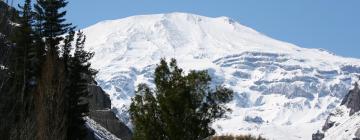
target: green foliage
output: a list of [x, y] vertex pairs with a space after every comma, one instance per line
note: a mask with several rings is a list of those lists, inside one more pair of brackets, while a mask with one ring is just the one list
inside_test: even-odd
[[21, 89], [21, 95], [25, 94], [25, 90], [27, 85], [28, 85], [30, 67], [28, 67], [28, 66], [30, 62], [28, 58], [29, 58], [29, 54], [30, 50], [34, 47], [32, 42], [33, 38], [32, 22], [33, 22], [31, 7], [31, 2], [30, 0], [26, 0], [24, 4], [20, 9], [23, 11], [21, 11], [20, 26], [17, 28], [16, 33], [16, 38], [12, 39], [16, 42], [17, 47], [15, 49], [15, 53], [13, 57], [14, 61], [14, 67], [12, 67], [13, 70], [15, 74], [15, 77], [14, 84], [18, 86], [13, 88], [20, 89]]
[[134, 139], [163, 140], [181, 140], [185, 139], [198, 140], [203, 139], [215, 134], [215, 132], [210, 126], [216, 119], [224, 117], [226, 112], [231, 110], [224, 105], [233, 99], [233, 91], [222, 86], [219, 86], [214, 89], [210, 87], [211, 78], [206, 71], [190, 71], [189, 74], [185, 75], [182, 69], [178, 67], [175, 59], [172, 59], [168, 66], [167, 62], [162, 58], [155, 71], [155, 83], [156, 89], [152, 90], [146, 84], [140, 84], [132, 101], [130, 108], [130, 114], [134, 127]]
[[77, 34], [77, 38], [75, 44], [75, 49], [74, 56], [70, 55], [71, 42], [74, 36], [74, 32], [70, 32], [68, 36], [66, 37], [63, 49], [63, 59], [65, 63], [69, 63], [68, 70], [68, 84], [66, 92], [68, 97], [69, 106], [68, 117], [69, 124], [68, 133], [69, 139], [81, 139], [86, 135], [86, 131], [85, 122], [82, 118], [88, 115], [89, 110], [87, 98], [84, 98], [88, 96], [88, 92], [87, 87], [89, 82], [89, 78], [93, 78], [94, 75], [96, 75], [97, 71], [90, 68], [91, 64], [88, 61], [93, 57], [94, 53], [85, 51], [84, 49], [84, 45], [86, 38], [80, 30]]
[[69, 68], [68, 66], [70, 62], [71, 57], [72, 57], [70, 53], [71, 53], [72, 47], [72, 43], [74, 40], [75, 31], [72, 29], [71, 29], [68, 34], [68, 35], [65, 36], [64, 43], [62, 47], [62, 57], [65, 67], [65, 71], [69, 72]]
[[59, 48], [58, 46], [60, 42], [64, 39], [64, 38], [60, 36], [66, 33], [72, 28], [71, 25], [72, 24], [64, 23], [65, 21], [64, 16], [66, 15], [66, 11], [62, 11], [61, 9], [65, 7], [69, 3], [65, 0], [37, 0], [37, 2], [34, 7], [35, 7], [36, 19], [37, 17], [38, 23], [38, 29], [42, 38], [45, 38], [45, 44], [47, 48], [52, 55], [58, 55]]
[[[89, 110], [87, 99], [88, 91], [87, 89], [88, 85], [93, 79], [97, 71], [90, 68], [89, 60], [94, 56], [94, 53], [85, 51], [84, 46], [86, 38], [82, 32], [78, 32], [76, 41], [74, 27], [65, 23], [64, 17], [67, 11], [61, 11], [68, 3], [64, 0], [38, 0], [34, 7], [36, 12], [32, 11], [31, 0], [25, 0], [24, 6], [20, 6], [21, 11], [19, 23], [14, 32], [15, 34], [10, 43], [8, 48], [1, 48], [0, 50], [9, 50], [10, 53], [5, 54], [12, 62], [7, 67], [6, 71], [0, 71], [0, 78], [5, 77], [5, 80], [1, 79], [0, 92], [0, 110], [7, 113], [0, 113], [0, 134], [5, 139], [83, 139], [86, 133], [85, 122], [82, 118], [87, 115]], [[7, 58], [0, 57], [2, 59], [0, 63], [3, 65], [2, 60]], [[75, 50], [73, 55], [70, 51]], [[58, 54], [61, 49], [61, 55]]]

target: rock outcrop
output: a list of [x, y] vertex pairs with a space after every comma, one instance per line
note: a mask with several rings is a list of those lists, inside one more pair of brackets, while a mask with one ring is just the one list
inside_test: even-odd
[[335, 122], [334, 122], [330, 120], [335, 114], [331, 114], [333, 113], [329, 114], [328, 118], [326, 119], [325, 123], [322, 128], [323, 131], [325, 131], [334, 126]]
[[324, 137], [324, 133], [322, 133], [319, 131], [316, 132], [318, 133], [312, 134], [312, 140], [322, 140]]
[[90, 91], [89, 98], [89, 111], [90, 109], [89, 117], [93, 120], [98, 124], [99, 124], [111, 133], [122, 140], [129, 140], [132, 138], [132, 134], [130, 130], [125, 124], [121, 122], [111, 110], [111, 102], [109, 96], [98, 86], [94, 83], [93, 85], [89, 85], [88, 90]]
[[92, 110], [98, 110], [111, 109], [111, 101], [108, 95], [103, 91], [101, 87], [97, 86], [95, 82], [94, 84], [88, 86], [89, 94], [89, 109]]
[[341, 103], [339, 107], [338, 107], [332, 112], [331, 112], [327, 118], [325, 123], [322, 128], [322, 131], [317, 131], [317, 133], [313, 134], [312, 137], [313, 140], [342, 139], [351, 139], [355, 140], [360, 139], [360, 104], [360, 91], [358, 83], [355, 83], [354, 88], [348, 92], [348, 93], [344, 98]]
[[111, 133], [105, 128], [99, 124], [95, 121], [88, 117], [86, 117], [86, 127], [88, 128], [89, 132], [85, 140], [121, 140], [118, 137]]
[[354, 113], [359, 111], [360, 109], [360, 91], [359, 87], [357, 83], [355, 83], [354, 89], [349, 92], [345, 97], [342, 102], [341, 105], [343, 105], [350, 109], [350, 114], [348, 115], [353, 115]]

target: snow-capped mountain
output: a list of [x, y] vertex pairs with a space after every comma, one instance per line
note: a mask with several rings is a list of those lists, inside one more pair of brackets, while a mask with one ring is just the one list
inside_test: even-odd
[[177, 58], [179, 66], [187, 70], [202, 70], [207, 69], [212, 77], [214, 84], [223, 84], [232, 89], [236, 92], [235, 99], [229, 105], [233, 110], [229, 118], [216, 121], [213, 125], [219, 134], [223, 133], [246, 134], [259, 134], [272, 139], [311, 139], [311, 134], [323, 124], [327, 116], [340, 102], [356, 79], [355, 75], [360, 73], [360, 60], [356, 59], [340, 57], [321, 49], [310, 49], [302, 48], [292, 44], [273, 39], [226, 17], [213, 18], [184, 13], [163, 14], [135, 16], [117, 20], [104, 21], [84, 29], [87, 39], [86, 46], [96, 53], [92, 63], [94, 68], [100, 70], [97, 79], [101, 87], [110, 95], [114, 109], [124, 121], [128, 121], [124, 111], [130, 103], [137, 84], [142, 83], [152, 84], [154, 68], [161, 58]]

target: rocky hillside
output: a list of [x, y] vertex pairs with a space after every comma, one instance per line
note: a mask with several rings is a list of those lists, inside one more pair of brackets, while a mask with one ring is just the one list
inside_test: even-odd
[[313, 140], [318, 140], [325, 139], [323, 140], [345, 139], [360, 139], [360, 111], [359, 113], [360, 107], [360, 89], [358, 83], [355, 83], [355, 84], [353, 88], [345, 97], [342, 102], [340, 106], [338, 107], [332, 112], [330, 114], [327, 118], [326, 121], [321, 130], [314, 134], [313, 135]]

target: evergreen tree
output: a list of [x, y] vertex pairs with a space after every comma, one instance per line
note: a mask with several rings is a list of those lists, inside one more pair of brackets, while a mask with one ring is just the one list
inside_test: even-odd
[[69, 71], [68, 66], [70, 62], [70, 58], [72, 57], [70, 53], [71, 53], [72, 47], [72, 43], [74, 40], [74, 38], [75, 32], [73, 27], [66, 36], [64, 40], [64, 43], [62, 47], [62, 57], [65, 67], [65, 71]]
[[30, 117], [29, 115], [32, 110], [32, 97], [30, 93], [31, 87], [31, 82], [30, 77], [31, 79], [33, 73], [31, 73], [32, 70], [30, 57], [31, 51], [34, 47], [33, 40], [33, 28], [32, 30], [33, 18], [31, 4], [31, 0], [25, 0], [24, 6], [19, 6], [21, 10], [20, 13], [20, 19], [19, 26], [15, 29], [16, 35], [14, 39], [13, 39], [16, 45], [14, 49], [14, 54], [13, 58], [15, 59], [14, 66], [11, 71], [15, 72], [14, 73], [13, 83], [12, 90], [11, 89], [12, 94], [16, 99], [15, 105], [13, 106], [14, 114], [15, 121], [12, 134], [13, 139], [24, 139], [26, 134], [25, 128]]
[[147, 86], [143, 84], [139, 85], [129, 110], [132, 121], [134, 125], [134, 139], [144, 139], [153, 140], [157, 139], [168, 140], [181, 140], [185, 139], [198, 140], [204, 139], [216, 133], [209, 125], [218, 118], [224, 117], [226, 112], [231, 110], [224, 105], [232, 100], [233, 92], [229, 89], [219, 86], [214, 89], [210, 87], [211, 78], [206, 71], [190, 71], [190, 73], [186, 75], [183, 74], [183, 70], [178, 67], [175, 59], [172, 59], [169, 65], [167, 63], [163, 58], [155, 71], [155, 83], [156, 89], [152, 90]]
[[[86, 133], [83, 117], [87, 115], [89, 110], [87, 100], [88, 91], [87, 89], [88, 85], [93, 79], [97, 71], [90, 68], [89, 60], [94, 56], [95, 53], [84, 51], [85, 37], [82, 32], [78, 32], [76, 42], [73, 44], [75, 36], [74, 27], [69, 24], [65, 24], [64, 17], [67, 11], [60, 11], [68, 3], [64, 0], [38, 0], [34, 6], [35, 12], [32, 11], [31, 0], [25, 0], [25, 4], [20, 7], [21, 11], [19, 25], [16, 29], [15, 33], [14, 43], [10, 43], [8, 48], [12, 53], [6, 55], [12, 60], [11, 65], [5, 65], [8, 69], [0, 72], [1, 85], [0, 86], [1, 99], [0, 110], [5, 113], [0, 113], [0, 133], [4, 139], [75, 139], [83, 139]], [[75, 48], [73, 55], [70, 51]], [[59, 53], [60, 48], [62, 52], [61, 57]], [[1, 61], [6, 60], [0, 56]], [[66, 32], [68, 34], [63, 37]]]
[[21, 89], [21, 95], [25, 95], [25, 91], [28, 81], [28, 74], [30, 70], [28, 66], [29, 62], [28, 58], [29, 54], [29, 50], [33, 47], [33, 36], [32, 25], [33, 21], [31, 7], [31, 0], [25, 0], [25, 2], [23, 6], [19, 6], [22, 11], [21, 12], [20, 26], [17, 30], [16, 38], [14, 39], [16, 43], [15, 55], [14, 58], [16, 58], [15, 63], [15, 68], [14, 70], [16, 79], [15, 80], [17, 86], [18, 84], [17, 89]]
[[64, 24], [65, 21], [64, 16], [66, 15], [66, 11], [61, 11], [61, 9], [65, 7], [69, 3], [65, 1], [67, 0], [37, 0], [37, 4], [35, 5], [35, 9], [37, 16], [40, 21], [39, 21], [42, 30], [41, 37], [45, 38], [45, 42], [46, 48], [51, 55], [56, 56], [58, 55], [59, 48], [58, 47], [59, 44], [63, 39], [62, 35], [68, 32], [71, 27], [71, 24], [65, 23]]
[[18, 35], [16, 37], [17, 46], [22, 47], [20, 46], [25, 46], [23, 47], [24, 53], [23, 60], [26, 67], [25, 73], [26, 83], [23, 83], [27, 86], [31, 88], [35, 87], [37, 82], [35, 78], [39, 76], [40, 70], [40, 58], [42, 54], [45, 51], [39, 52], [39, 48], [42, 46], [35, 40], [38, 40], [38, 36], [36, 36], [36, 32], [33, 27], [34, 25], [35, 20], [34, 16], [34, 12], [32, 11], [31, 0], [25, 0], [24, 6], [19, 6], [22, 11], [22, 16], [20, 24], [21, 25], [17, 31], [18, 31]]
[[[71, 59], [69, 66], [69, 87], [66, 89], [71, 89], [67, 91], [69, 103], [68, 119], [69, 123], [68, 134], [69, 139], [79, 139], [83, 138], [86, 134], [85, 122], [83, 117], [87, 115], [89, 111], [88, 102], [86, 98], [88, 96], [88, 92], [87, 87], [90, 81], [88, 80], [91, 78], [98, 72], [90, 67], [91, 65], [88, 61], [93, 57], [94, 53], [85, 51], [84, 49], [84, 45], [86, 38], [80, 30], [77, 34], [77, 38], [75, 44], [75, 50], [74, 55]], [[66, 46], [66, 42], [63, 50], [64, 50], [65, 54], [63, 54], [63, 58], [70, 58], [69, 54], [70, 50]], [[65, 41], [69, 39], [69, 37], [73, 36], [71, 32]]]
[[[87, 115], [88, 111], [88, 105], [86, 97], [88, 93], [87, 88], [89, 82], [87, 78], [89, 77], [93, 78], [96, 73], [96, 71], [90, 68], [90, 64], [88, 61], [92, 58], [94, 54], [84, 50], [85, 37], [82, 32], [78, 32], [75, 44], [75, 50], [74, 55], [71, 55], [72, 44], [75, 34], [74, 27], [66, 23], [64, 17], [67, 11], [60, 11], [69, 3], [64, 0], [37, 0], [37, 4], [35, 4], [35, 17], [37, 21], [35, 23], [36, 37], [35, 44], [41, 46], [37, 48], [38, 58], [45, 58], [45, 62], [39, 62], [41, 63], [43, 71], [41, 72], [47, 75], [41, 75], [42, 85], [45, 90], [41, 91], [44, 96], [45, 102], [50, 102], [54, 108], [49, 108], [47, 113], [41, 114], [49, 118], [57, 118], [57, 122], [50, 124], [62, 130], [55, 130], [58, 131], [65, 131], [66, 135], [66, 139], [82, 139], [86, 133], [83, 117]], [[66, 119], [59, 118], [54, 114], [61, 114], [62, 112]], [[62, 52], [60, 59], [59, 52], [60, 48]], [[61, 37], [66, 33], [68, 34], [64, 37]], [[61, 41], [64, 45], [59, 45]], [[49, 136], [50, 139], [53, 136]], [[44, 52], [46, 52], [44, 57]]]
[[[46, 51], [45, 47], [45, 43], [43, 39], [44, 37], [43, 33], [44, 29], [43, 25], [44, 21], [44, 12], [40, 7], [35, 5], [35, 7], [34, 5], [35, 10], [33, 13], [33, 14], [35, 21], [33, 26], [34, 28], [34, 46], [36, 46], [35, 50], [33, 51], [34, 53], [33, 55], [37, 57], [33, 57], [36, 65], [42, 65], [45, 59], [45, 55]], [[40, 69], [39, 69], [34, 73], [40, 73]]]

